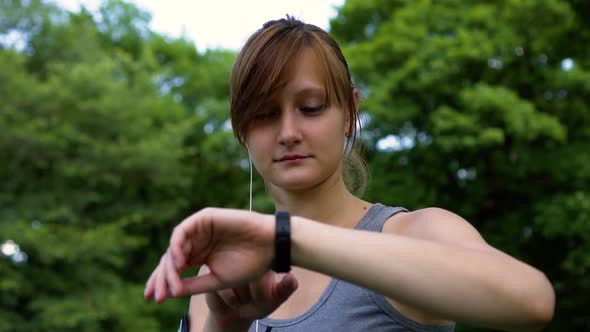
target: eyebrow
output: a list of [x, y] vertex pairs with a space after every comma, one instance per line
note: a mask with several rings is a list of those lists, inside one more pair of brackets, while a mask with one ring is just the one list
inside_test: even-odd
[[314, 95], [318, 96], [325, 97], [325, 89], [320, 87], [306, 87], [296, 92], [294, 96], [299, 97], [306, 95]]
[[[307, 86], [295, 92], [294, 96], [295, 100], [303, 97], [310, 96], [318, 97], [326, 99], [327, 97], [324, 87], [317, 86]], [[273, 95], [273, 97], [269, 98], [261, 104], [267, 106], [271, 105], [276, 102], [276, 99], [279, 94], [278, 93]], [[264, 108], [264, 106], [261, 107]]]

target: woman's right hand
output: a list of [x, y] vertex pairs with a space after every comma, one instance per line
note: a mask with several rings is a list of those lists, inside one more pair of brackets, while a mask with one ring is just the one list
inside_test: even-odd
[[[205, 293], [205, 298], [209, 311], [208, 323], [222, 330], [240, 330], [244, 327], [250, 326], [254, 320], [268, 316], [290, 297], [297, 288], [298, 282], [292, 274], [284, 274], [280, 280], [276, 280], [276, 274], [272, 271], [268, 271], [259, 278], [239, 287], [224, 289], [218, 291]], [[205, 274], [209, 273], [207, 266], [202, 266], [199, 274]]]

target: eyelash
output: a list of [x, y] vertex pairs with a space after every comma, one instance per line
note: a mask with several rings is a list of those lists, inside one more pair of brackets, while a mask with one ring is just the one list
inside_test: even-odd
[[255, 117], [256, 120], [266, 120], [270, 119], [274, 117], [279, 113], [275, 111], [269, 111], [271, 112], [266, 112], [258, 114]]
[[[301, 107], [300, 110], [304, 113], [310, 115], [314, 115], [324, 110], [325, 109], [325, 105], [321, 105], [317, 106], [309, 106]], [[280, 113], [277, 111], [271, 111], [267, 112], [261, 113], [255, 116], [255, 119], [260, 121], [265, 120], [271, 119], [277, 116]]]
[[325, 109], [325, 105], [318, 105], [320, 106], [316, 106], [310, 107], [311, 106], [302, 107], [301, 110], [302, 112], [310, 114], [317, 113], [322, 111]]

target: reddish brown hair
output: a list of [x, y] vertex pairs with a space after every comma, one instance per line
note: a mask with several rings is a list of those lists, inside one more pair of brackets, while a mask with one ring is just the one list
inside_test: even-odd
[[[270, 21], [266, 23], [248, 39], [238, 55], [233, 68], [230, 83], [230, 106], [231, 122], [235, 136], [242, 145], [246, 145], [246, 137], [248, 129], [255, 117], [262, 109], [264, 104], [280, 91], [282, 86], [286, 82], [281, 82], [281, 74], [288, 63], [304, 47], [310, 47], [315, 53], [324, 82], [327, 108], [334, 103], [348, 113], [349, 125], [347, 132], [350, 136], [352, 144], [349, 148], [347, 141], [347, 150], [351, 152], [347, 158], [348, 164], [347, 173], [355, 173], [354, 178], [360, 173], [362, 178], [366, 178], [366, 167], [360, 156], [354, 152], [358, 119], [358, 112], [354, 98], [354, 87], [347, 63], [338, 44], [332, 36], [322, 29], [314, 25], [308, 24], [288, 15], [286, 18]], [[360, 187], [364, 187], [367, 180], [362, 180]], [[359, 186], [355, 185], [351, 190], [356, 192]]]

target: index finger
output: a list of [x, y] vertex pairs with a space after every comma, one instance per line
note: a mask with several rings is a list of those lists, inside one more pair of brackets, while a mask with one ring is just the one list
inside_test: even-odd
[[[207, 232], [206, 227], [210, 220], [211, 208], [206, 208], [195, 213], [185, 219], [178, 225], [174, 229], [170, 241], [170, 254], [175, 268], [179, 269], [183, 268], [186, 263], [186, 256], [190, 255], [192, 249], [191, 241], [190, 241], [193, 236], [200, 234], [206, 234]], [[203, 262], [197, 262], [197, 264], [201, 264]]]

